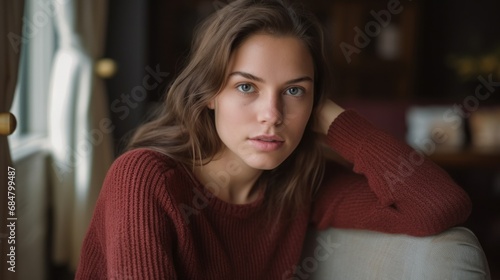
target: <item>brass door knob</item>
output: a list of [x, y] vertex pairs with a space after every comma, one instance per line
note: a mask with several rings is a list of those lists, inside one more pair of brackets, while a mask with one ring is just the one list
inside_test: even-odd
[[102, 58], [97, 61], [95, 65], [95, 71], [98, 77], [105, 79], [108, 79], [114, 77], [117, 71], [118, 66], [115, 60], [107, 58]]
[[6, 113], [0, 113], [0, 135], [9, 135], [13, 133], [15, 131], [17, 123], [14, 115], [8, 112]]

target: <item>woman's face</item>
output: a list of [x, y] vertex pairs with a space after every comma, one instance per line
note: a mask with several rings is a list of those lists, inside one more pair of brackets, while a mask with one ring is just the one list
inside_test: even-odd
[[218, 95], [210, 102], [209, 107], [215, 111], [215, 119], [217, 132], [224, 145], [223, 159], [240, 161], [252, 168], [262, 170], [268, 170], [273, 169], [283, 162], [294, 150], [300, 142], [313, 108], [314, 80], [314, 70], [312, 57], [303, 42], [293, 37], [262, 34], [255, 34], [245, 40], [232, 54], [226, 75], [226, 83]]

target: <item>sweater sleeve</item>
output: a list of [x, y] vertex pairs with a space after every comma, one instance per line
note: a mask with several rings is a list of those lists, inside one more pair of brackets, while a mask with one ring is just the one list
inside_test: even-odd
[[471, 212], [471, 203], [467, 194], [439, 167], [420, 153], [375, 127], [365, 119], [352, 110], [347, 110], [334, 120], [329, 129], [327, 137], [327, 144], [342, 157], [353, 164], [352, 170], [328, 163], [324, 180], [313, 206], [312, 223], [319, 229], [331, 227], [365, 229], [393, 233], [400, 233], [418, 236], [432, 235], [465, 221]]
[[177, 279], [172, 259], [175, 234], [172, 222], [169, 218], [168, 210], [171, 206], [171, 202], [165, 187], [167, 169], [151, 151], [137, 150], [125, 154], [118, 158], [109, 170], [101, 191], [89, 229], [83, 245], [80, 262], [77, 272], [76, 279]]

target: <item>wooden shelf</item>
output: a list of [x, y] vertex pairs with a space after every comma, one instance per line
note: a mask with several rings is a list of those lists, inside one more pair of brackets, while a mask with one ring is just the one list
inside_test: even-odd
[[441, 166], [447, 168], [461, 168], [468, 169], [472, 167], [477, 168], [500, 169], [500, 148], [492, 149], [487, 149], [472, 148], [458, 151], [437, 151], [428, 157]]

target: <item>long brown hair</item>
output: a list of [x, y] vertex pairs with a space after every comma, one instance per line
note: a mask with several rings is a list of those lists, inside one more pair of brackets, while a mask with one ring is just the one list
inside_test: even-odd
[[[229, 59], [233, 51], [240, 43], [253, 34], [263, 32], [278, 36], [292, 36], [303, 41], [309, 50], [314, 62], [314, 108], [318, 105], [331, 88], [327, 56], [325, 52], [325, 42], [323, 29], [314, 16], [300, 7], [281, 0], [239, 0], [230, 3], [207, 18], [196, 30], [188, 62], [168, 90], [161, 111], [155, 119], [141, 126], [131, 139], [128, 149], [144, 147], [158, 151], [181, 163], [191, 166], [208, 163], [223, 147], [216, 130], [213, 111], [208, 109], [207, 105], [224, 86]], [[266, 183], [265, 202], [268, 214], [294, 213], [310, 202], [315, 189], [320, 183], [323, 176], [324, 162], [318, 135], [311, 129], [317, 118], [313, 112], [302, 139], [295, 151], [279, 166], [273, 170], [264, 171], [258, 181]]]

